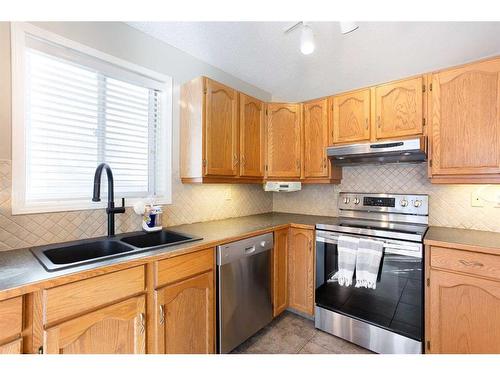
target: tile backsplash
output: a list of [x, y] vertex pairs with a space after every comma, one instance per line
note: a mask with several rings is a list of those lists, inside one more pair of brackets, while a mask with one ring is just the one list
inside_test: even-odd
[[[273, 211], [337, 216], [337, 196], [339, 191], [423, 193], [430, 195], [430, 225], [465, 228], [500, 232], [500, 208], [495, 208], [493, 203], [487, 203], [483, 208], [471, 207], [471, 193], [480, 187], [476, 185], [433, 185], [427, 180], [425, 164], [401, 165], [392, 165], [349, 167], [343, 167], [343, 179], [341, 185], [303, 185], [303, 190], [291, 193], [265, 193], [260, 185], [189, 185], [181, 184], [178, 171], [174, 171], [174, 179], [172, 189], [173, 204], [164, 207], [165, 211], [164, 218], [167, 226], [255, 214]], [[106, 234], [106, 215], [103, 209], [40, 214], [20, 215], [11, 216], [11, 162], [7, 160], [0, 160], [0, 251], [18, 248], [101, 236]], [[128, 207], [125, 214], [116, 215], [116, 224], [117, 232], [124, 232], [140, 230], [141, 218]], [[483, 185], [484, 194], [496, 197], [500, 188]]]
[[[290, 193], [273, 193], [273, 211], [327, 215], [337, 215], [337, 196], [340, 191], [351, 192], [411, 193], [421, 193], [430, 195], [429, 208], [429, 219], [430, 225], [464, 228], [500, 232], [500, 208], [494, 208], [500, 187], [483, 185], [445, 185], [431, 184], [427, 178], [426, 164], [386, 164], [343, 168], [343, 177], [341, 185], [303, 185], [302, 191]], [[485, 207], [471, 207], [471, 193], [478, 189], [482, 189], [482, 195], [492, 202], [485, 202]]]
[[[19, 215], [11, 215], [11, 162], [7, 160], [0, 160], [0, 251], [31, 246], [81, 239], [105, 235], [107, 218], [104, 209], [39, 214]], [[174, 179], [172, 189], [172, 198], [173, 204], [164, 206], [164, 223], [168, 226], [269, 212], [272, 208], [272, 193], [264, 192], [261, 185], [189, 185], [181, 184], [178, 171], [174, 171]], [[116, 233], [141, 230], [141, 217], [135, 214], [131, 208], [127, 208], [126, 213], [116, 215]]]

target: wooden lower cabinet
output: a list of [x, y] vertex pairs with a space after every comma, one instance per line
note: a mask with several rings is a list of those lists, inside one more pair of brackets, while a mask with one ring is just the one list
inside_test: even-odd
[[272, 271], [273, 279], [273, 316], [275, 317], [282, 313], [288, 306], [288, 265], [289, 243], [289, 228], [274, 231], [273, 267]]
[[94, 311], [45, 329], [44, 334], [43, 352], [49, 354], [145, 354], [146, 332], [145, 296], [138, 296]]
[[[456, 250], [456, 256], [451, 255], [455, 250], [432, 247], [430, 251], [430, 264], [427, 270], [426, 313], [426, 352], [436, 354], [500, 353], [500, 272], [497, 266], [500, 256], [482, 254], [473, 252]], [[484, 269], [487, 278], [476, 276], [480, 268]], [[446, 263], [443, 262], [442, 250], [447, 250]]]
[[314, 315], [314, 249], [315, 245], [314, 236], [314, 230], [291, 227], [290, 232], [288, 264], [288, 279], [289, 307], [303, 313], [310, 315]]
[[0, 354], [18, 354], [22, 352], [22, 340], [21, 336], [23, 327], [23, 297], [16, 297], [6, 300], [0, 301]]
[[215, 322], [214, 299], [214, 271], [209, 271], [169, 285], [157, 291], [156, 300], [158, 343], [158, 353], [173, 354], [203, 354], [214, 353], [215, 347]]

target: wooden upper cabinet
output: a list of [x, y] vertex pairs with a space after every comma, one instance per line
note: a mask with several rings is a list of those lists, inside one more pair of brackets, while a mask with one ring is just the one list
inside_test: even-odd
[[329, 173], [329, 163], [326, 152], [326, 148], [329, 142], [328, 109], [328, 99], [323, 99], [312, 102], [308, 102], [303, 105], [304, 117], [304, 178], [328, 177]]
[[457, 354], [480, 353], [500, 353], [500, 282], [492, 281], [469, 276], [435, 270], [430, 270], [430, 294], [427, 305], [429, 324], [426, 330], [426, 338], [430, 343], [430, 353], [450, 353]]
[[[430, 133], [431, 149], [431, 173], [432, 177], [456, 178], [454, 182], [497, 182], [500, 169], [500, 58], [497, 58], [435, 73], [432, 76], [431, 108], [432, 118]], [[471, 179], [459, 180], [459, 176], [471, 176]]]
[[215, 353], [215, 330], [214, 271], [209, 271], [169, 285], [157, 291], [157, 313], [158, 349], [159, 353], [174, 354], [202, 354]]
[[145, 296], [139, 296], [97, 310], [53, 326], [44, 331], [44, 353], [51, 354], [145, 354], [146, 334]]
[[289, 299], [289, 306], [294, 309], [309, 315], [314, 315], [314, 309], [314, 230], [295, 228], [290, 228], [290, 246], [288, 256]]
[[206, 78], [205, 85], [206, 99], [205, 117], [206, 115], [205, 128], [205, 175], [210, 176], [236, 176], [238, 173], [239, 154], [238, 139], [238, 94], [236, 90]]
[[263, 177], [264, 173], [264, 138], [265, 110], [263, 101], [261, 101], [241, 93], [239, 94], [240, 126], [240, 176], [245, 177]]
[[370, 139], [370, 89], [365, 89], [335, 96], [331, 99], [333, 115], [332, 131], [333, 135], [332, 139], [333, 143], [346, 143], [351, 142], [366, 141]]
[[375, 87], [375, 99], [376, 130], [375, 133], [377, 139], [382, 139], [404, 137], [412, 135], [419, 135], [423, 133], [423, 77], [419, 77], [395, 82]]
[[271, 103], [267, 105], [267, 178], [300, 178], [301, 174], [301, 104], [294, 104]]
[[273, 267], [273, 316], [275, 317], [282, 313], [288, 306], [288, 265], [289, 243], [289, 228], [274, 231]]

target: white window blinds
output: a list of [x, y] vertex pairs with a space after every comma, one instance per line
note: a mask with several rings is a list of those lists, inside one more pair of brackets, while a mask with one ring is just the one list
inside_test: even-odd
[[25, 80], [26, 98], [25, 105], [26, 201], [53, 201], [83, 199], [91, 199], [94, 170], [103, 161], [112, 167], [115, 179], [115, 195], [122, 197], [141, 197], [157, 194], [161, 189], [158, 184], [163, 179], [158, 177], [158, 130], [161, 122], [160, 93], [157, 83], [138, 74], [104, 63], [97, 59], [33, 39], [25, 50]]

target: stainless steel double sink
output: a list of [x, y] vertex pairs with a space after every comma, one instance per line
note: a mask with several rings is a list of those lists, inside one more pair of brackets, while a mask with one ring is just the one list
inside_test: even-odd
[[32, 249], [31, 250], [34, 255], [48, 271], [54, 271], [67, 268], [75, 267], [90, 263], [99, 262], [108, 259], [132, 254], [194, 241], [201, 240], [201, 238], [173, 231], [163, 230], [158, 232], [146, 233], [125, 234], [111, 237], [78, 241], [57, 245], [44, 246]]

